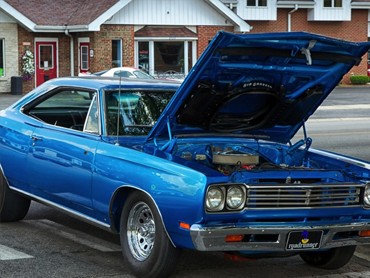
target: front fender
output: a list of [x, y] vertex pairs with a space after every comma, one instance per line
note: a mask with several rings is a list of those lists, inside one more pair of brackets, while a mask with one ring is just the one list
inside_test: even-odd
[[[100, 143], [95, 158], [95, 167], [93, 177], [93, 198], [94, 208], [97, 213], [97, 218], [112, 226], [118, 232], [117, 221], [117, 217], [120, 213], [129, 188], [143, 191], [151, 197], [156, 205], [162, 217], [165, 228], [172, 239], [176, 237], [175, 234], [179, 233], [190, 238], [190, 231], [185, 229], [179, 228], [179, 221], [190, 224], [198, 223], [204, 218], [204, 197], [207, 181], [206, 175], [180, 164], [161, 158], [135, 150], [105, 143]], [[179, 245], [176, 239], [173, 241], [177, 247]]]
[[165, 225], [161, 211], [155, 201], [149, 193], [137, 187], [126, 185], [127, 186], [122, 186], [118, 188], [114, 193], [111, 200], [109, 209], [111, 224], [111, 230], [116, 233], [120, 233], [121, 228], [120, 225], [120, 220], [123, 206], [129, 194], [130, 194], [134, 191], [140, 191], [148, 196], [152, 200], [156, 207], [158, 212], [161, 219], [162, 226], [163, 226], [170, 240], [175, 247], [176, 246], [171, 239], [171, 237], [168, 232]]

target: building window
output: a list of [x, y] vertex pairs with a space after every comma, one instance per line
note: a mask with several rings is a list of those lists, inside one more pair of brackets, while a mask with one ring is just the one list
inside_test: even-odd
[[189, 72], [189, 71], [193, 66], [197, 59], [196, 52], [196, 41], [185, 40], [165, 41], [159, 40], [161, 41], [138, 41], [135, 45], [135, 66], [155, 77], [161, 78], [178, 79], [183, 79]]
[[267, 0], [247, 0], [247, 6], [256, 7], [267, 7]]
[[144, 71], [148, 73], [149, 73], [149, 42], [139, 42], [138, 47], [139, 45], [139, 68]]
[[[193, 44], [190, 40], [188, 43], [187, 41], [188, 47], [188, 52], [187, 71], [192, 68], [193, 64], [193, 59], [194, 57], [192, 56], [193, 48]], [[186, 72], [185, 62], [186, 64], [186, 59], [184, 59], [184, 68]], [[186, 73], [187, 75], [187, 72]]]
[[51, 45], [40, 45], [39, 50], [39, 55], [40, 59], [39, 60], [39, 68], [42, 69], [47, 69], [54, 68], [53, 59], [53, 46]]
[[338, 8], [342, 7], [342, 0], [324, 0], [324, 7], [333, 8]]
[[2, 75], [3, 77], [5, 73], [4, 66], [5, 62], [4, 61], [4, 39], [0, 39], [0, 78]]
[[89, 70], [88, 52], [88, 46], [81, 46], [81, 70], [85, 70], [85, 71]]
[[155, 60], [155, 68], [158, 73], [171, 72], [184, 73], [184, 44], [183, 40], [178, 42], [154, 42]]
[[122, 41], [119, 39], [114, 39], [116, 40], [112, 40], [112, 67], [121, 67], [122, 65]]

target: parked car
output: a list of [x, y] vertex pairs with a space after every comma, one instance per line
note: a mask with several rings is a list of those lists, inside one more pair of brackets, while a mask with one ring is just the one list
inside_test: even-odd
[[46, 82], [0, 113], [0, 222], [17, 221], [26, 216], [31, 199], [40, 202], [119, 235], [126, 264], [137, 277], [168, 277], [172, 273], [182, 248], [225, 252], [230, 259], [298, 255], [309, 265], [326, 269], [337, 269], [349, 262], [357, 245], [370, 244], [370, 163], [365, 161], [311, 148], [312, 140], [306, 130], [303, 139], [292, 145], [291, 139], [350, 69], [359, 63], [370, 47], [369, 43], [353, 43], [307, 33], [235, 34], [219, 32], [182, 84], [160, 80], [108, 79], [96, 77], [54, 79]]
[[93, 75], [111, 77], [118, 77], [133, 78], [150, 79], [154, 79], [156, 78], [143, 71], [139, 69], [132, 67], [115, 67], [117, 68], [112, 68], [108, 70], [102, 71], [95, 73], [93, 73]]

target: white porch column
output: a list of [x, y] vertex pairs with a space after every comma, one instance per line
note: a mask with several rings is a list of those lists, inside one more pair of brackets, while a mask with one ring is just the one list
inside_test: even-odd
[[139, 68], [139, 43], [136, 39], [134, 42], [134, 67]]
[[188, 60], [189, 56], [188, 53], [189, 49], [188, 44], [189, 46], [189, 41], [186, 41], [185, 39], [184, 44], [184, 71], [185, 77], [188, 73], [189, 69], [188, 63], [189, 64], [188, 62], [189, 58]]
[[149, 74], [153, 76], [154, 76], [155, 72], [154, 73], [155, 67], [154, 69], [155, 64], [154, 53], [154, 41], [149, 41]]
[[194, 66], [197, 61], [197, 41], [195, 40], [193, 41], [192, 42], [192, 66]]

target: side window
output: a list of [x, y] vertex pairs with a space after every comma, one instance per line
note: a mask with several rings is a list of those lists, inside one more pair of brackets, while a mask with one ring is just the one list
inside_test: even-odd
[[133, 77], [135, 76], [131, 73], [127, 71], [123, 71], [119, 70], [121, 71], [115, 71], [113, 76], [116, 77]]
[[89, 110], [92, 110], [92, 103], [96, 100], [94, 91], [77, 89], [64, 89], [60, 90], [56, 90], [46, 95], [41, 96], [35, 101], [24, 108], [24, 113], [41, 121], [52, 125], [83, 131]]
[[86, 132], [97, 134], [99, 134], [99, 115], [98, 110], [97, 99], [96, 94], [95, 94], [88, 113], [84, 130]]
[[155, 79], [155, 78], [148, 74], [140, 70], [136, 70], [138, 71], [134, 71], [133, 73], [137, 78], [146, 79]]

